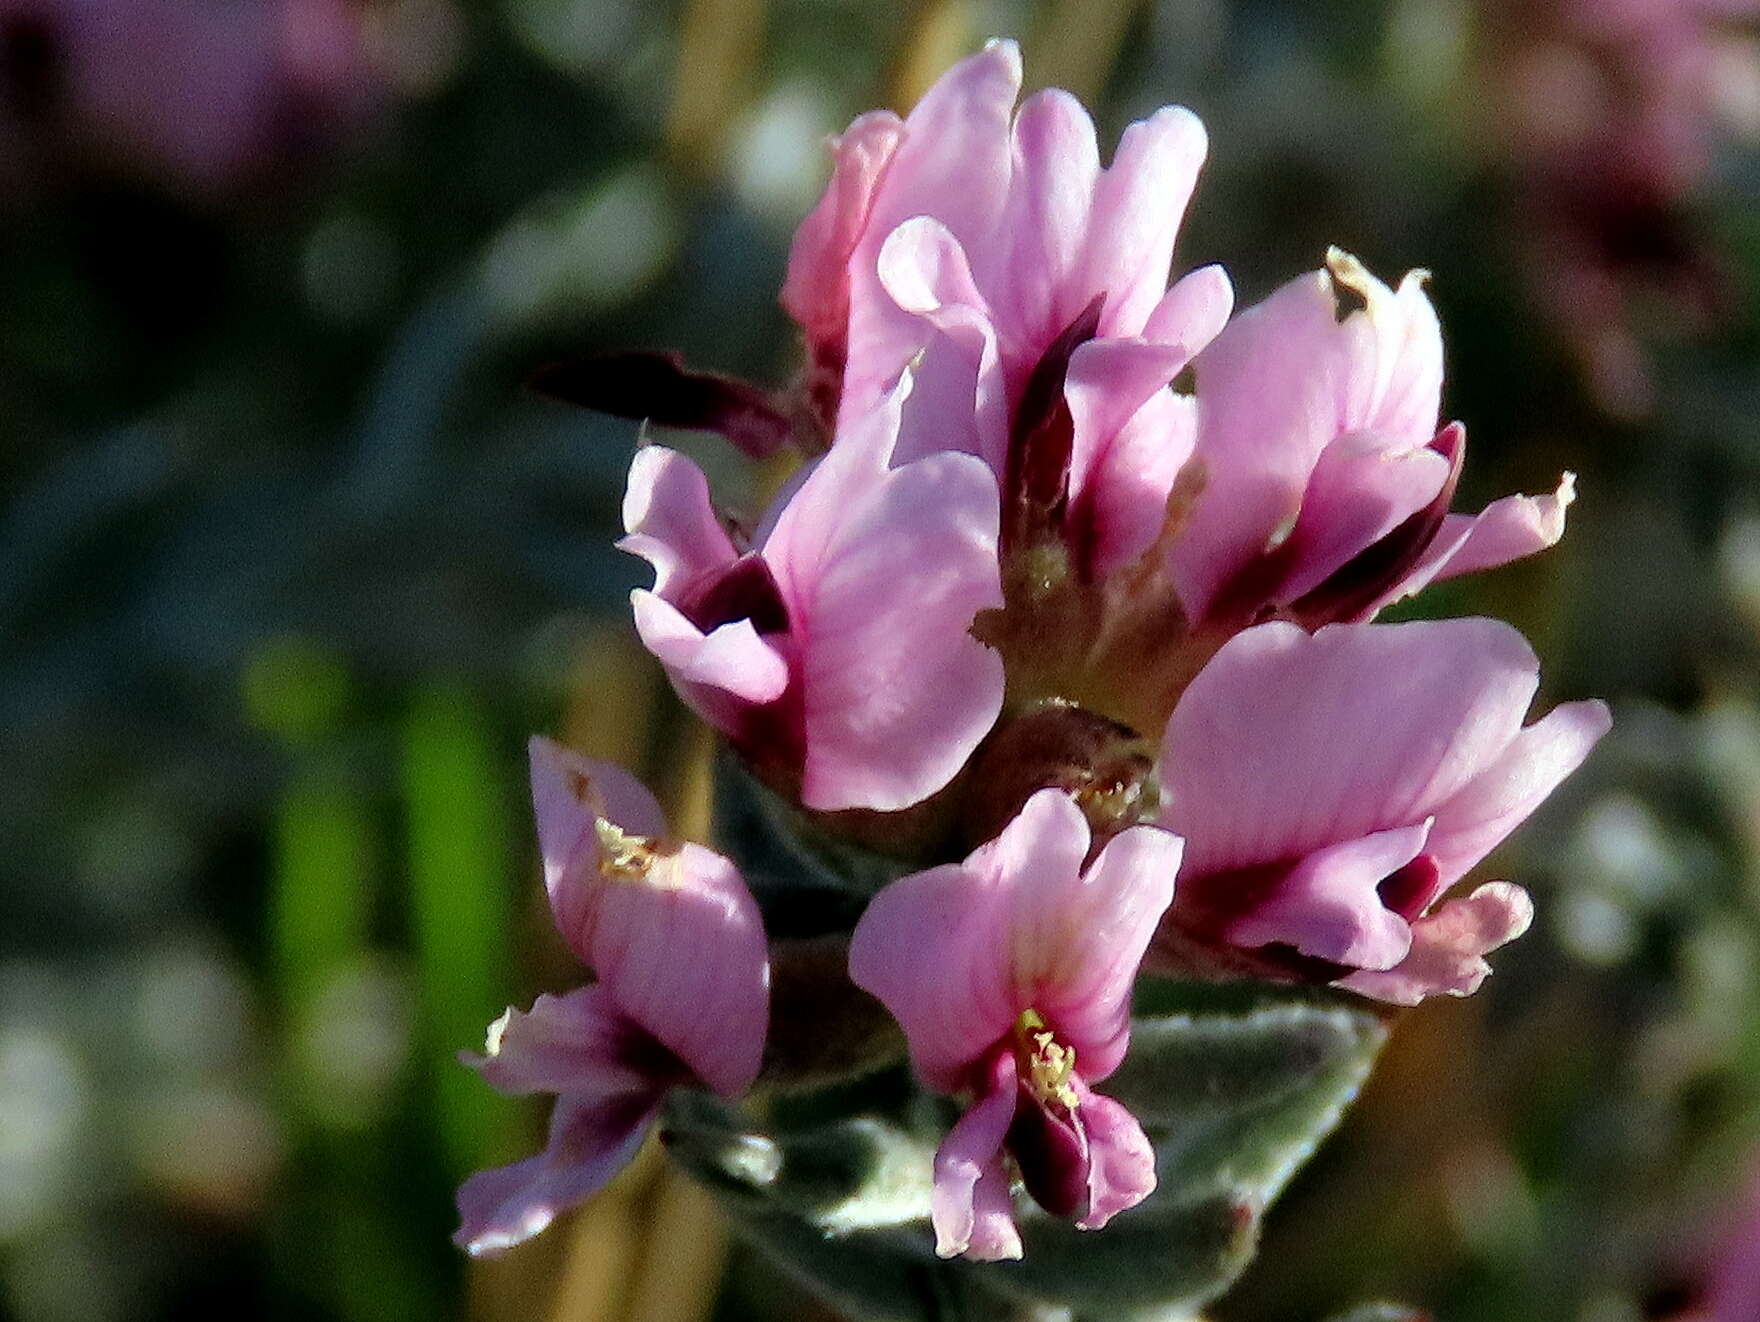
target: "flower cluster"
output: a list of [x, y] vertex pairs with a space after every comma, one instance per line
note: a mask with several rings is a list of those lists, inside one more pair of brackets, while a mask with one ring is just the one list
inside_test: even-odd
[[[1452, 512], [1466, 437], [1441, 419], [1442, 337], [1419, 272], [1388, 288], [1343, 252], [1235, 316], [1227, 276], [1210, 266], [1168, 285], [1175, 235], [1206, 151], [1202, 125], [1177, 108], [1132, 125], [1104, 168], [1090, 119], [1067, 93], [1039, 92], [1018, 108], [1018, 52], [999, 41], [946, 74], [908, 117], [865, 115], [836, 143], [832, 183], [797, 235], [782, 302], [806, 334], [805, 372], [783, 397], [639, 355], [574, 371], [567, 389], [614, 410], [723, 432], [748, 452], [801, 451], [802, 467], [755, 526], [724, 517], [694, 462], [657, 445], [636, 454], [625, 504], [626, 548], [651, 562], [656, 580], [632, 599], [637, 630], [682, 695], [808, 831], [889, 855], [901, 876], [872, 897], [849, 939], [847, 976], [892, 1013], [922, 1083], [967, 1104], [935, 1157], [932, 1223], [943, 1256], [1019, 1257], [1015, 1183], [1046, 1212], [1094, 1229], [1148, 1197], [1157, 1180], [1152, 1144], [1125, 1106], [1095, 1090], [1127, 1055], [1132, 985], [1140, 972], [1323, 982], [1397, 1005], [1478, 988], [1490, 952], [1529, 924], [1529, 897], [1506, 881], [1447, 895], [1581, 761], [1608, 725], [1601, 703], [1571, 702], [1524, 726], [1539, 667], [1517, 632], [1490, 619], [1374, 624], [1378, 610], [1437, 579], [1492, 568], [1557, 541], [1572, 487]], [[499, 1022], [480, 1068], [498, 1087], [559, 1093], [547, 1154], [466, 1185], [461, 1243], [492, 1251], [533, 1233], [625, 1159], [669, 1087], [694, 1081], [733, 1096], [758, 1079], [766, 1034], [767, 957], [756, 906], [730, 861], [697, 846], [666, 844], [654, 802], [618, 772], [537, 742], [532, 773], [547, 880], [558, 926], [599, 981]]]

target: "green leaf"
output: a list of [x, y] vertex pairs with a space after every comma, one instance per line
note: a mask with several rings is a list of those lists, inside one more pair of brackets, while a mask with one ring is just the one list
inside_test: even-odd
[[912, 870], [913, 865], [831, 836], [804, 811], [788, 803], [757, 780], [732, 753], [723, 752], [714, 779], [714, 831], [717, 847], [740, 864], [742, 874], [767, 912], [792, 907], [834, 910], [847, 928], [859, 914], [862, 903], [889, 882]]
[[[1083, 1232], [1016, 1199], [1025, 1255], [1020, 1263], [980, 1264], [936, 1260], [928, 1220], [932, 1154], [953, 1112], [944, 1100], [921, 1095], [900, 1105], [879, 1101], [896, 1093], [886, 1075], [863, 1087], [831, 1094], [810, 1123], [790, 1127], [779, 1114], [759, 1128], [712, 1100], [674, 1104], [667, 1125], [674, 1156], [719, 1193], [742, 1232], [851, 1316], [929, 1322], [1060, 1317], [1077, 1322], [1159, 1322], [1187, 1318], [1223, 1291], [1250, 1261], [1265, 1210], [1355, 1096], [1386, 1034], [1375, 1014], [1340, 998], [1261, 988], [1233, 1006], [1213, 990], [1164, 984], [1150, 997], [1164, 1012], [1135, 1020], [1130, 1058], [1100, 1089], [1131, 1105], [1157, 1148], [1159, 1187], [1152, 1197], [1099, 1232]], [[791, 1101], [790, 1114], [812, 1114]]]

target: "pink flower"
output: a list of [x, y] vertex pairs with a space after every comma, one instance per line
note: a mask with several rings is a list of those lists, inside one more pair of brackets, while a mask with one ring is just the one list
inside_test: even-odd
[[[1019, 52], [1012, 42], [996, 41], [940, 78], [903, 122], [885, 112], [862, 116], [839, 141], [832, 184], [797, 235], [782, 301], [807, 333], [813, 396], [822, 414], [845, 426], [873, 407], [908, 368], [916, 381], [910, 408], [933, 414], [936, 425], [911, 431], [936, 448], [962, 449], [983, 457], [1007, 488], [1018, 486], [1022, 441], [1067, 398], [1074, 417], [1058, 423], [1073, 517], [1104, 526], [1102, 506], [1118, 433], [1182, 368], [1227, 319], [1233, 292], [1219, 267], [1204, 268], [1167, 289], [1175, 236], [1205, 153], [1204, 128], [1188, 110], [1169, 107], [1127, 129], [1110, 168], [1102, 168], [1093, 124], [1075, 98], [1055, 89], [1036, 93], [1014, 112], [1021, 79]], [[1134, 460], [1117, 480], [1130, 483]]]
[[540, 996], [529, 1012], [510, 1010], [490, 1028], [485, 1056], [465, 1058], [505, 1093], [557, 1093], [546, 1152], [536, 1157], [471, 1176], [458, 1193], [461, 1226], [455, 1241], [474, 1254], [498, 1253], [542, 1231], [558, 1213], [597, 1192], [633, 1155], [669, 1089], [698, 1082], [729, 1098], [746, 1092], [758, 1074], [766, 1035], [769, 972], [764, 934], [755, 904], [731, 862], [699, 845], [667, 842], [659, 806], [639, 783], [615, 766], [584, 759], [544, 739], [531, 740], [533, 799], [552, 915], [566, 943], [599, 977], [595, 984], [565, 994]]
[[1435, 993], [1469, 994], [1489, 972], [1483, 954], [1525, 931], [1532, 910], [1524, 891], [1496, 882], [1434, 908], [1438, 899], [1533, 811], [1609, 727], [1607, 709], [1599, 702], [1566, 703], [1525, 729], [1521, 722], [1537, 688], [1537, 662], [1519, 633], [1495, 620], [1469, 619], [1392, 625], [1334, 625], [1312, 634], [1278, 622], [1247, 630], [1226, 643], [1182, 696], [1165, 732], [1161, 756], [1162, 825], [1186, 838], [1185, 860], [1169, 921], [1171, 932], [1277, 955], [1366, 995], [1407, 1005]]
[[[1232, 321], [1196, 361], [1195, 421], [1191, 460], [1203, 484], [1190, 516], [1171, 546], [1171, 569], [1187, 615], [1229, 629], [1279, 613], [1313, 628], [1332, 621], [1362, 619], [1434, 579], [1490, 568], [1554, 544], [1561, 535], [1573, 488], [1568, 474], [1552, 497], [1505, 497], [1477, 516], [1448, 514], [1466, 443], [1459, 423], [1438, 431], [1444, 352], [1436, 315], [1422, 288], [1425, 272], [1411, 272], [1391, 290], [1350, 255], [1334, 249], [1325, 269], [1294, 280]], [[1340, 302], [1363, 304], [1341, 317]]]
[[970, 456], [942, 453], [893, 467], [903, 388], [846, 428], [838, 443], [774, 509], [755, 538], [734, 541], [715, 514], [701, 470], [680, 454], [653, 446], [636, 457], [624, 506], [628, 548], [655, 566], [655, 586], [632, 595], [637, 629], [689, 704], [724, 734], [763, 775], [816, 809], [909, 807], [948, 783], [993, 723], [1003, 700], [1002, 660], [969, 633], [976, 612], [1001, 603], [996, 554], [997, 500], [990, 474]]
[[999, 835], [964, 861], [904, 877], [877, 895], [856, 927], [850, 950], [850, 978], [883, 1001], [905, 1031], [914, 1067], [930, 1088], [974, 1099], [936, 1153], [932, 1215], [939, 1255], [993, 1259], [1020, 1256], [1004, 1153], [1010, 1154], [1028, 1191], [1046, 1210], [1093, 1229], [1145, 1198], [1155, 1185], [1154, 1156], [1139, 1125], [1124, 1107], [1089, 1088], [1117, 1068], [1128, 1045], [1130, 990], [1143, 952], [1171, 897], [1182, 842], [1154, 827], [1135, 827], [1118, 834], [1085, 869], [1090, 830], [1074, 800], [1058, 790], [1041, 790]]

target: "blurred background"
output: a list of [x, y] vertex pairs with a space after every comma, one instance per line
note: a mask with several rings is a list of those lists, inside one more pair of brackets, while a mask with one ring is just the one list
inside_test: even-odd
[[1420, 1302], [1447, 1322], [1676, 1320], [1703, 1303], [1760, 1151], [1760, 187], [1760, 0], [480, 0], [0, 0], [0, 1247], [0, 1317], [9, 1322], [112, 1322], [204, 1316], [588, 1322], [834, 1317], [724, 1235], [705, 1198], [648, 1154], [591, 1206], [497, 1264], [468, 1265], [448, 1242], [456, 1181], [537, 1146], [544, 1108], [500, 1098], [453, 1060], [507, 1004], [578, 980], [541, 903], [523, 781], [523, 739], [542, 730], [643, 772], [686, 830], [702, 820], [704, 744], [632, 640], [623, 605], [644, 568], [610, 548], [634, 427], [532, 398], [520, 385], [531, 368], [566, 352], [674, 345], [699, 365], [784, 382], [796, 347], [775, 302], [790, 233], [824, 177], [823, 138], [870, 105], [905, 107], [940, 70], [992, 33], [1022, 37], [1029, 85], [1063, 84], [1093, 104], [1104, 141], [1160, 103], [1191, 104], [1209, 125], [1213, 152], [1176, 263], [1226, 262], [1244, 304], [1344, 245], [1385, 277], [1427, 266], [1452, 353], [1446, 411], [1470, 427], [1463, 507], [1576, 470], [1581, 497], [1559, 550], [1423, 599], [1427, 614], [1503, 614], [1537, 641], [1549, 699], [1612, 697], [1616, 732], [1500, 860], [1535, 891], [1542, 918], [1479, 997], [1410, 1014], [1356, 1111], [1273, 1213], [1265, 1252], [1215, 1322], [1307, 1322], [1372, 1296]]

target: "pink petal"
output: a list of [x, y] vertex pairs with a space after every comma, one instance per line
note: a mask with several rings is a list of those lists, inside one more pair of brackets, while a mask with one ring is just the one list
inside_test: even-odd
[[745, 1092], [758, 1074], [767, 1026], [769, 973], [766, 943], [757, 907], [732, 863], [720, 855], [689, 842], [656, 848], [654, 857], [628, 873], [611, 868], [592, 889], [585, 940], [593, 958], [589, 961], [621, 1011], [679, 1056], [711, 1088], [729, 1097]]
[[695, 463], [679, 453], [659, 446], [647, 446], [638, 451], [632, 463], [623, 505], [623, 521], [628, 534], [618, 546], [649, 561], [656, 570], [655, 592], [666, 597], [697, 576], [725, 565], [738, 556], [713, 507], [705, 477]]
[[1079, 286], [1087, 291], [1108, 293], [1099, 332], [1108, 337], [1139, 334], [1166, 290], [1174, 242], [1208, 148], [1204, 127], [1193, 113], [1180, 107], [1165, 107], [1126, 128], [1112, 162], [1096, 186], [1087, 239], [1085, 271]]
[[937, 1254], [944, 1258], [964, 1255], [975, 1260], [989, 1261], [1020, 1258], [1021, 1244], [1014, 1220], [1007, 1172], [1002, 1159], [1003, 1145], [1016, 1108], [1017, 1092], [1016, 1064], [1010, 1051], [997, 1052], [984, 1096], [952, 1126], [936, 1152], [931, 1207]]
[[1067, 92], [1052, 88], [1029, 97], [1020, 108], [1012, 130], [1013, 167], [988, 286], [996, 291], [1000, 323], [1005, 329], [1010, 357], [1025, 371], [1084, 308], [1094, 292], [1074, 279], [1089, 230], [1089, 210], [1101, 168], [1093, 124], [1081, 104]]
[[603, 986], [594, 985], [559, 995], [540, 995], [528, 1013], [510, 1009], [490, 1027], [485, 1054], [460, 1056], [497, 1089], [507, 1094], [564, 1093], [605, 1097], [663, 1089], [681, 1073], [681, 1065], [624, 1017]]
[[1397, 966], [1383, 971], [1359, 971], [1340, 980], [1338, 985], [1367, 996], [1400, 1005], [1416, 1005], [1427, 996], [1439, 994], [1463, 996], [1475, 993], [1491, 969], [1482, 956], [1522, 935], [1531, 923], [1534, 908], [1525, 890], [1506, 882], [1492, 882], [1478, 888], [1468, 897], [1452, 900], [1413, 924], [1411, 952]]
[[1101, 455], [1091, 481], [1095, 538], [1092, 553], [1092, 573], [1098, 578], [1137, 559], [1153, 546], [1167, 518], [1167, 500], [1179, 473], [1192, 454], [1196, 427], [1195, 403], [1191, 397], [1164, 390], [1154, 394], [1122, 428]]
[[591, 962], [591, 954], [583, 940], [591, 886], [596, 883], [600, 845], [595, 823], [602, 818], [637, 836], [658, 837], [665, 832], [664, 817], [656, 800], [634, 777], [615, 764], [586, 758], [552, 741], [534, 735], [528, 745], [532, 796], [546, 888], [558, 932], [584, 962]]
[[1192, 271], [1168, 289], [1150, 314], [1142, 332], [1142, 338], [1155, 342], [1181, 345], [1191, 355], [1198, 353], [1224, 328], [1233, 309], [1234, 295], [1231, 281], [1222, 267], [1214, 264]]
[[969, 633], [977, 611], [1002, 604], [997, 552], [998, 496], [992, 472], [968, 454], [938, 454], [889, 471], [884, 440], [897, 427], [900, 395], [896, 392], [861, 428], [839, 440], [785, 510], [764, 549], [793, 620], [807, 738], [801, 801], [814, 808], [898, 810], [920, 801], [949, 782], [996, 720], [1003, 696], [1002, 661]]
[[763, 704], [781, 697], [789, 682], [789, 664], [775, 645], [758, 634], [751, 620], [738, 620], [704, 633], [669, 602], [654, 593], [637, 588], [630, 596], [636, 630], [646, 648], [682, 687], [687, 700], [718, 728], [727, 728], [729, 708], [690, 692], [693, 688], [713, 690], [745, 704]]
[[1604, 702], [1583, 701], [1560, 705], [1541, 720], [1522, 730], [1509, 744], [1500, 757], [1435, 809], [1435, 823], [1426, 852], [1436, 858], [1443, 886], [1452, 885], [1525, 820], [1566, 776], [1576, 769], [1611, 726], [1611, 716]]
[[1312, 273], [1282, 287], [1265, 300], [1237, 315], [1195, 360], [1198, 425], [1195, 458], [1204, 465], [1205, 486], [1176, 547], [1173, 564], [1182, 599], [1193, 617], [1203, 614], [1218, 583], [1267, 549], [1278, 530], [1293, 523], [1309, 476], [1323, 448], [1336, 434], [1337, 406], [1333, 378], [1324, 366], [1335, 354], [1338, 331], [1331, 288], [1322, 273]]
[[832, 145], [834, 156], [833, 176], [824, 195], [798, 228], [793, 241], [780, 302], [810, 337], [843, 341], [849, 309], [849, 261], [867, 225], [877, 191], [905, 130], [901, 121], [890, 112], [878, 111], [859, 116]]
[[1353, 433], [1339, 438], [1322, 453], [1303, 496], [1300, 513], [1284, 553], [1292, 566], [1279, 588], [1279, 600], [1292, 601], [1317, 586], [1357, 554], [1429, 503], [1448, 480], [1450, 461], [1428, 445], [1408, 448], [1382, 433]]
[[[1442, 377], [1442, 348], [1434, 311], [1421, 288], [1421, 273], [1409, 274], [1395, 293], [1346, 255], [1334, 249], [1328, 256], [1329, 269], [1297, 279], [1231, 322], [1196, 361], [1200, 421], [1196, 455], [1204, 466], [1206, 486], [1174, 559], [1182, 596], [1191, 614], [1204, 613], [1218, 584], [1274, 546], [1294, 527], [1310, 479], [1325, 448], [1351, 432], [1384, 435], [1396, 453], [1425, 447], [1434, 434]], [[1367, 306], [1338, 320], [1338, 290], [1355, 292]]]
[[[1090, 1082], [1105, 1078], [1121, 1063], [1128, 1045], [1131, 990], [1145, 950], [1173, 896], [1183, 845], [1177, 836], [1150, 826], [1128, 828], [1108, 843], [1084, 874], [1078, 871], [1089, 840], [1085, 821], [1069, 797], [1053, 789], [1037, 793], [1003, 834], [1044, 841], [1040, 854], [1017, 859], [1010, 914], [1013, 978], [1026, 1005], [1037, 1009], [1063, 1040], [1077, 1049], [1080, 1072]], [[1058, 840], [1082, 846], [1065, 872], [1061, 850], [1054, 850], [1049, 841], [1054, 832]]]
[[1190, 356], [1183, 345], [1154, 343], [1141, 340], [1093, 340], [1077, 347], [1071, 356], [1065, 382], [1065, 394], [1075, 429], [1071, 456], [1070, 489], [1072, 501], [1094, 491], [1097, 470], [1104, 471], [1106, 455], [1128, 422], [1187, 365]]
[[959, 1091], [976, 1065], [1029, 1008], [1038, 1010], [1065, 1044], [1075, 1047], [1084, 1078], [1100, 1079], [1117, 1067], [1128, 1042], [1130, 988], [1144, 950], [1172, 895], [1181, 841], [1152, 827], [1131, 828], [1109, 843], [1085, 874], [1081, 869], [1091, 839], [1086, 820], [1066, 793], [1049, 788], [1036, 793], [996, 839], [977, 850], [961, 866], [946, 866], [902, 878], [877, 895], [858, 924], [849, 951], [851, 980], [881, 999], [905, 1030], [916, 1069], [930, 1086], [945, 1092]]
[[[975, 283], [964, 247], [942, 221], [923, 215], [899, 224], [880, 249], [877, 270], [881, 287], [900, 309], [920, 319], [938, 335], [925, 334], [914, 367], [909, 409], [920, 415], [926, 411], [935, 418], [925, 452], [958, 450], [981, 455], [997, 474], [1004, 470], [1008, 429], [1007, 396], [991, 308]], [[840, 432], [856, 425], [858, 418], [851, 409], [842, 411]], [[896, 461], [907, 462], [918, 454], [899, 453]]]
[[1123, 1104], [1078, 1085], [1079, 1115], [1088, 1137], [1090, 1162], [1088, 1212], [1076, 1222], [1081, 1229], [1091, 1230], [1103, 1228], [1115, 1215], [1140, 1203], [1154, 1191], [1157, 1181], [1154, 1150], [1137, 1120]]
[[661, 1092], [623, 1094], [614, 1098], [560, 1099], [552, 1114], [548, 1147], [543, 1154], [514, 1164], [476, 1173], [460, 1188], [457, 1200], [461, 1223], [453, 1241], [474, 1256], [494, 1256], [540, 1233], [562, 1212], [581, 1203], [604, 1186], [633, 1157], [659, 1109]]
[[1429, 833], [1429, 822], [1414, 826], [1386, 830], [1317, 850], [1297, 863], [1266, 900], [1232, 925], [1226, 935], [1233, 944], [1250, 947], [1279, 943], [1290, 945], [1307, 955], [1358, 968], [1387, 969], [1405, 958], [1413, 939], [1406, 921], [1386, 907], [1377, 889], [1381, 882], [1418, 856]]
[[1388, 625], [1332, 625], [1310, 635], [1293, 625], [1272, 623], [1245, 630], [1226, 643], [1182, 695], [1167, 728], [1162, 751], [1163, 825], [1186, 838], [1186, 870], [1197, 876], [1304, 857], [1317, 849], [1423, 821], [1501, 756], [1515, 738], [1537, 684], [1537, 661], [1518, 632], [1495, 620], [1465, 619]]
[[849, 974], [854, 984], [881, 1000], [906, 1034], [914, 1069], [932, 1089], [953, 1095], [966, 1087], [973, 1069], [1010, 1032], [1025, 1006], [1017, 1004], [998, 949], [1001, 894], [962, 865], [944, 865], [894, 881], [873, 898], [857, 924], [850, 941]]
[[1422, 288], [1425, 272], [1409, 272], [1395, 292], [1370, 274], [1355, 258], [1334, 248], [1327, 256], [1332, 283], [1359, 295], [1367, 306], [1345, 318], [1339, 329], [1343, 338], [1338, 422], [1340, 431], [1373, 431], [1404, 440], [1409, 447], [1425, 443], [1436, 430], [1443, 377], [1443, 351], [1439, 325], [1433, 308]]
[[878, 285], [877, 260], [886, 237], [905, 220], [922, 215], [935, 216], [967, 248], [988, 238], [1005, 199], [1010, 169], [1009, 122], [1021, 75], [1019, 51], [1012, 42], [992, 42], [980, 53], [956, 65], [929, 90], [905, 121], [905, 136], [892, 159], [851, 262], [849, 346], [840, 421], [863, 414], [892, 387], [902, 369], [925, 344], [929, 328], [920, 319], [900, 309]]
[[1543, 496], [1513, 495], [1495, 501], [1477, 516], [1450, 516], [1471, 531], [1440, 566], [1434, 577], [1444, 579], [1495, 568], [1552, 546], [1563, 536], [1567, 509], [1575, 497], [1574, 474], [1565, 473], [1555, 493]]

